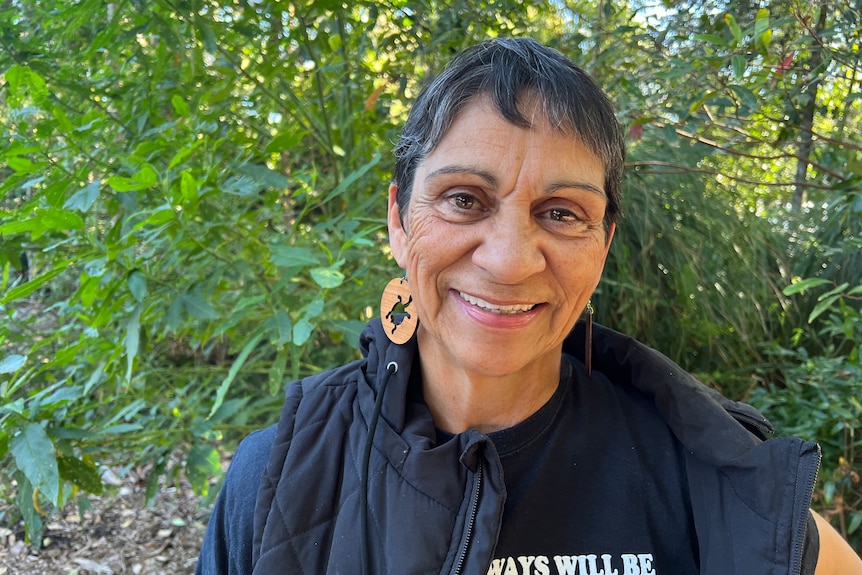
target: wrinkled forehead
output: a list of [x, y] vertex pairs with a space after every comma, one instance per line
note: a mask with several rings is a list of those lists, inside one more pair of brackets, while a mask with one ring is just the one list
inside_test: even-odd
[[421, 165], [427, 155], [433, 152], [450, 133], [453, 125], [469, 111], [479, 107], [488, 112], [496, 115], [514, 126], [525, 129], [548, 132], [556, 136], [571, 138], [573, 144], [582, 144], [598, 160], [604, 165], [604, 161], [596, 148], [584, 140], [582, 132], [575, 123], [574, 114], [567, 112], [559, 102], [551, 102], [536, 90], [527, 88], [523, 89], [520, 94], [511, 100], [511, 106], [506, 102], [501, 102], [496, 99], [491, 89], [487, 88], [462, 101], [457, 108], [452, 108], [447, 118], [443, 113], [437, 116], [438, 124], [427, 144], [419, 164]]

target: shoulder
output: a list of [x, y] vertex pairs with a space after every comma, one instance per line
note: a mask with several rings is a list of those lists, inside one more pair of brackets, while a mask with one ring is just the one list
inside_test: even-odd
[[832, 526], [819, 514], [812, 512], [819, 537], [819, 550], [815, 575], [862, 575], [862, 560], [850, 546]]
[[278, 442], [292, 437], [294, 429], [299, 429], [312, 422], [328, 419], [332, 416], [333, 411], [348, 410], [357, 393], [357, 383], [363, 376], [364, 360], [357, 361], [290, 383], [287, 388], [279, 422]]
[[252, 432], [241, 441], [233, 457], [228, 470], [228, 474], [234, 473], [244, 475], [253, 474], [258, 470], [262, 473], [275, 437], [276, 425]]
[[240, 443], [233, 457], [225, 477], [220, 497], [224, 497], [225, 512], [232, 525], [237, 526], [246, 525], [250, 526], [259, 485], [264, 472], [275, 436], [276, 426], [275, 425], [251, 433]]
[[254, 511], [259, 487], [276, 431], [275, 425], [252, 432], [241, 442], [232, 459], [212, 512], [196, 569], [197, 575], [243, 575], [251, 572]]

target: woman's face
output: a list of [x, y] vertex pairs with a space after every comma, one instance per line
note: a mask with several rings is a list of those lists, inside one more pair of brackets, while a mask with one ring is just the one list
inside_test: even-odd
[[406, 270], [415, 310], [420, 320], [418, 336], [422, 362], [441, 362], [476, 375], [493, 376], [528, 373], [531, 367], [559, 360], [562, 343], [585, 307], [600, 278], [614, 229], [606, 234], [602, 225], [606, 204], [603, 165], [577, 140], [551, 129], [536, 110], [532, 128], [521, 128], [508, 123], [486, 98], [479, 98], [465, 107], [442, 140], [417, 169], [408, 211], [400, 222], [393, 185], [389, 200], [389, 227], [392, 252], [399, 265]]

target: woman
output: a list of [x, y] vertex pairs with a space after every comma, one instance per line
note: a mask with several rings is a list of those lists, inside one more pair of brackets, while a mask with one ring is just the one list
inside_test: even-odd
[[392, 255], [407, 277], [391, 281], [382, 298], [381, 320], [371, 322], [361, 338], [365, 359], [290, 385], [279, 425], [250, 435], [237, 451], [211, 519], [197, 573], [412, 573], [644, 575], [815, 573], [862, 573], [862, 564], [835, 532], [807, 511], [819, 461], [818, 446], [795, 439], [767, 439], [769, 423], [752, 408], [722, 398], [658, 353], [622, 335], [578, 320], [600, 279], [619, 213], [624, 146], [611, 104], [598, 85], [561, 55], [528, 39], [491, 40], [463, 52], [416, 100], [396, 149], [396, 171], [389, 193], [389, 229]]

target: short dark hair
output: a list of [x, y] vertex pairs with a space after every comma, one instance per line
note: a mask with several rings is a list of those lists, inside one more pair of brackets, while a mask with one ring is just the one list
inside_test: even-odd
[[408, 117], [394, 151], [396, 158], [394, 181], [398, 188], [396, 198], [400, 214], [406, 214], [416, 170], [421, 162], [441, 141], [462, 109], [478, 96], [488, 94], [503, 117], [516, 126], [529, 127], [530, 123], [518, 107], [524, 98], [536, 97], [546, 120], [562, 132], [578, 138], [602, 162], [604, 169], [604, 186], [608, 201], [604, 221], [605, 230], [619, 217], [621, 210], [621, 180], [625, 155], [625, 142], [610, 99], [591, 77], [559, 52], [528, 38], [498, 38], [485, 41], [468, 48], [457, 54], [444, 71], [422, 90], [410, 110]]

